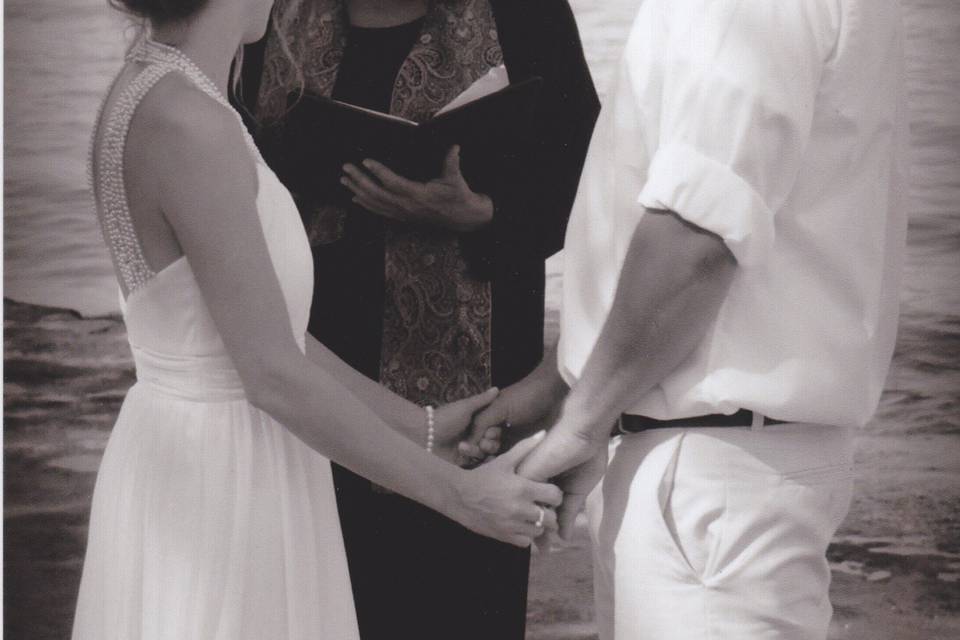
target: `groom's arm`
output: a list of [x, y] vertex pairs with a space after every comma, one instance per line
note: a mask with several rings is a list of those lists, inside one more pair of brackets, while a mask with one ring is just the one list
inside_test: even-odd
[[670, 211], [645, 210], [635, 230], [622, 268], [614, 301], [598, 340], [577, 383], [573, 386], [563, 405], [558, 422], [541, 445], [521, 465], [519, 472], [531, 478], [551, 478], [591, 458], [606, 445], [612, 426], [621, 413], [658, 384], [690, 355], [711, 325], [725, 297], [736, 268], [736, 260], [721, 238], [685, 221]]

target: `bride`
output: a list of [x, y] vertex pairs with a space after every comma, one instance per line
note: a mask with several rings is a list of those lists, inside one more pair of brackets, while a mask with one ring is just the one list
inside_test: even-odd
[[473, 414], [493, 400], [496, 390], [433, 410], [416, 407], [358, 374], [305, 334], [314, 279], [311, 253], [292, 197], [265, 165], [226, 99], [231, 63], [241, 44], [262, 37], [273, 0], [110, 0], [148, 22], [150, 34], [134, 46], [105, 100], [94, 135], [91, 163], [98, 214], [118, 276], [123, 311], [137, 372], [104, 454], [94, 494], [87, 551], [73, 631], [74, 640], [227, 639], [356, 639], [356, 622], [327, 456], [383, 486], [423, 503], [479, 533], [523, 547], [556, 524], [552, 508], [562, 501], [558, 488], [519, 477], [514, 469], [537, 442], [528, 439], [500, 458], [469, 472], [449, 462]]

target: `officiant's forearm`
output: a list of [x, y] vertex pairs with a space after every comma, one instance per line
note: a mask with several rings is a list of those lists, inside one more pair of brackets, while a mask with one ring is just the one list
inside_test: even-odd
[[560, 424], [583, 437], [606, 440], [611, 426], [620, 414], [660, 383], [687, 358], [701, 341], [714, 320], [725, 297], [736, 268], [736, 260], [720, 238], [688, 223], [672, 212], [647, 211], [636, 227], [622, 270], [613, 304], [596, 345], [577, 383], [572, 389], [564, 406]]

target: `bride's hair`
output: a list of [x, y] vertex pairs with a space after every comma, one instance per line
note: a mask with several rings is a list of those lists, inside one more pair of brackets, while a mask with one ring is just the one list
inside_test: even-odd
[[205, 6], [209, 0], [108, 0], [111, 5], [120, 10], [148, 20], [155, 24], [162, 24], [188, 18]]

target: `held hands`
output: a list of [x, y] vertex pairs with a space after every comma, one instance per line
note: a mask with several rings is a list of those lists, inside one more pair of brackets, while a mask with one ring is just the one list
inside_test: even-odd
[[557, 517], [552, 508], [560, 506], [564, 498], [560, 489], [553, 485], [529, 480], [517, 474], [517, 467], [544, 437], [541, 433], [517, 444], [513, 449], [490, 462], [470, 471], [463, 471], [455, 487], [454, 519], [475, 532], [521, 547], [527, 547], [536, 539], [548, 532], [557, 531]]
[[[434, 453], [445, 460], [464, 467], [469, 461], [458, 452], [458, 445], [463, 439], [478, 412], [489, 406], [498, 396], [499, 390], [494, 387], [484, 392], [437, 408], [434, 415]], [[500, 429], [492, 429], [480, 436], [484, 438], [485, 446], [494, 454], [500, 449]]]
[[504, 436], [507, 440], [513, 435], [533, 429], [551, 428], [545, 440], [524, 458], [518, 470], [519, 474], [537, 481], [552, 480], [564, 493], [563, 504], [557, 510], [559, 533], [562, 538], [569, 539], [576, 517], [590, 493], [602, 477], [606, 469], [608, 440], [605, 436], [610, 430], [594, 430], [581, 428], [588, 423], [587, 415], [580, 415], [565, 399], [569, 390], [556, 371], [555, 354], [551, 353], [538, 368], [521, 381], [502, 391], [497, 398], [476, 415], [469, 439], [459, 445], [460, 453], [474, 460], [492, 455], [493, 446], [487, 444], [486, 437], [496, 425], [508, 426]]
[[608, 447], [602, 447], [599, 452], [585, 462], [562, 473], [553, 480], [562, 491], [564, 495], [563, 503], [557, 510], [557, 518], [560, 538], [564, 540], [570, 540], [576, 518], [583, 507], [588, 496], [602, 478], [607, 468], [608, 456]]
[[399, 221], [440, 226], [455, 231], [468, 231], [475, 230], [489, 223], [493, 217], [493, 204], [489, 197], [472, 191], [461, 173], [459, 146], [453, 146], [447, 154], [441, 176], [426, 183], [412, 181], [398, 175], [380, 163], [369, 159], [363, 161], [364, 167], [373, 174], [374, 178], [352, 164], [345, 165], [341, 182], [355, 194], [353, 201], [370, 211]]
[[[501, 436], [507, 440], [505, 449], [526, 435], [549, 428], [556, 422], [567, 388], [553, 366], [540, 367], [518, 382], [501, 391], [497, 398], [476, 415], [469, 435], [459, 446], [459, 453], [473, 464], [480, 463], [489, 456], [496, 454], [501, 445]], [[505, 427], [505, 432], [501, 433], [499, 427]]]

